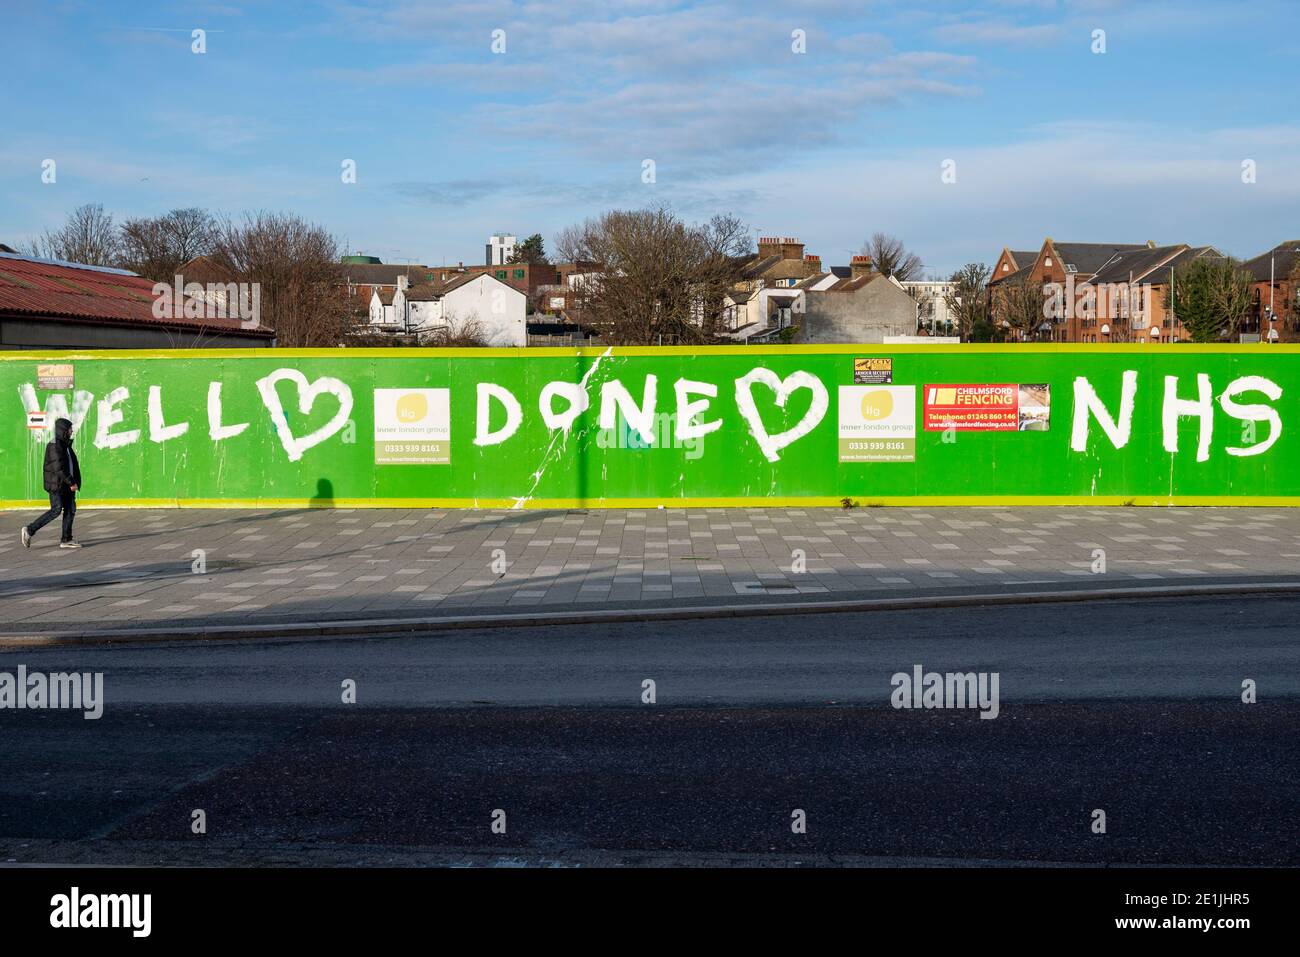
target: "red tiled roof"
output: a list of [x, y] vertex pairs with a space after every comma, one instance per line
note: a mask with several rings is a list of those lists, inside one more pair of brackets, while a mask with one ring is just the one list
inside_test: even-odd
[[64, 319], [100, 320], [109, 322], [173, 327], [181, 326], [240, 331], [252, 335], [269, 337], [274, 334], [268, 329], [244, 329], [238, 319], [156, 318], [153, 314], [153, 282], [137, 275], [116, 271], [109, 271], [0, 254], [0, 313], [17, 313]]

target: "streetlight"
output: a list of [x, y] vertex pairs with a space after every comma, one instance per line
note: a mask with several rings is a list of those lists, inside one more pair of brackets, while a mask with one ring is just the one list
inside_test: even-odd
[[1269, 325], [1269, 330], [1267, 338], [1270, 342], [1275, 341], [1278, 337], [1273, 325], [1275, 317], [1274, 301], [1276, 277], [1275, 266], [1276, 248], [1270, 251], [1270, 289], [1269, 304], [1266, 311]]

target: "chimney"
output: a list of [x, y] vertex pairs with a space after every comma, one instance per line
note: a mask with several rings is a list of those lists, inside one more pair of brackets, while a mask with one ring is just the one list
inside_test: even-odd
[[821, 261], [820, 256], [816, 255], [804, 255], [804, 261], [809, 275], [814, 275], [822, 272]]
[[781, 248], [780, 253], [783, 259], [794, 260], [802, 260], [804, 255], [804, 244], [795, 238], [785, 237], [781, 242]]
[[870, 256], [855, 256], [849, 262], [849, 278], [856, 279], [860, 276], [867, 276], [876, 271], [875, 266], [872, 262]]
[[779, 238], [773, 237], [761, 237], [758, 242], [758, 257], [763, 258], [774, 256], [781, 255], [781, 242]]

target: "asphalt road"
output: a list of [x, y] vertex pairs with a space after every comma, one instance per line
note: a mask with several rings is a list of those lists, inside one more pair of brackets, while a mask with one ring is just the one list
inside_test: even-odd
[[[507, 630], [359, 640], [27, 651], [0, 654], [0, 671], [103, 671], [106, 706], [97, 722], [69, 712], [0, 710], [0, 862], [655, 863], [1053, 862], [1184, 864], [1300, 864], [1300, 644], [1294, 629], [1300, 598], [1226, 600], [1121, 602]], [[924, 670], [998, 673], [1001, 711], [993, 721], [973, 710], [900, 710], [889, 706], [892, 674]], [[1257, 682], [1258, 704], [1240, 702], [1242, 680]], [[207, 813], [207, 834], [190, 833], [195, 808]], [[807, 812], [807, 833], [791, 833], [793, 810]], [[340, 701], [343, 681], [356, 681], [356, 704]], [[1096, 809], [1107, 812], [1106, 834], [1091, 831]], [[506, 834], [490, 831], [496, 809], [505, 811]], [[655, 681], [656, 703], [642, 702], [644, 680]]]

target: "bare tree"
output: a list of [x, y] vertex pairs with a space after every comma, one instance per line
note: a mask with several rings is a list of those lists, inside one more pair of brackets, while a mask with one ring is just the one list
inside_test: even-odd
[[477, 319], [462, 318], [455, 313], [447, 313], [444, 318], [445, 324], [427, 333], [422, 333], [419, 338], [420, 344], [438, 347], [485, 347], [490, 345], [482, 323]]
[[862, 248], [860, 253], [871, 256], [875, 270], [887, 277], [892, 276], [900, 282], [916, 279], [920, 277], [924, 267], [920, 257], [908, 251], [900, 239], [881, 232], [875, 232]]
[[163, 216], [127, 220], [121, 227], [122, 262], [128, 268], [152, 280], [170, 282], [184, 264], [198, 256], [211, 254], [218, 236], [218, 223], [208, 211], [197, 208], [173, 209]]
[[711, 340], [720, 323], [723, 295], [736, 278], [740, 257], [751, 250], [749, 232], [735, 216], [716, 216], [704, 224], [686, 224], [666, 207], [633, 211], [612, 211], [561, 231], [555, 243], [562, 260], [590, 262], [598, 276], [577, 289], [575, 307], [583, 323], [599, 330], [602, 339], [614, 344], [703, 343]]
[[1039, 329], [1046, 320], [1042, 286], [1026, 275], [1018, 279], [1010, 279], [996, 285], [992, 300], [992, 320], [998, 323], [1006, 323], [1019, 341], [1032, 341], [1037, 338]]
[[339, 285], [342, 277], [337, 242], [323, 227], [310, 223], [295, 214], [260, 212], [247, 214], [241, 222], [224, 221], [219, 227], [212, 254], [214, 261], [232, 271], [242, 282], [259, 283], [263, 324], [274, 329], [279, 345], [289, 347], [337, 346], [353, 326], [353, 314]]
[[105, 212], [101, 204], [86, 204], [74, 210], [60, 229], [46, 232], [28, 248], [36, 257], [61, 260], [89, 265], [114, 267], [120, 264], [120, 240], [111, 214]]
[[969, 263], [954, 273], [951, 279], [952, 286], [945, 296], [950, 315], [954, 316], [959, 333], [963, 340], [970, 341], [979, 333], [983, 334], [989, 325], [989, 303], [986, 288], [991, 269], [982, 263]]

